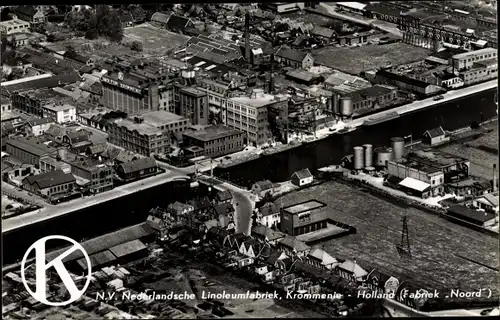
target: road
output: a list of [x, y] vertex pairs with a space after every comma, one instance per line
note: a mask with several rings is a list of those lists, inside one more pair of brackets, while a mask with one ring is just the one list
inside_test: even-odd
[[353, 14], [347, 14], [335, 11], [335, 5], [329, 3], [325, 3], [323, 1], [318, 9], [308, 9], [311, 11], [321, 12], [319, 13], [327, 14], [333, 18], [348, 21], [362, 25], [375, 27], [382, 31], [390, 33], [398, 37], [402, 38], [402, 34], [397, 25], [376, 19], [371, 19], [361, 16], [358, 17]]
[[[36, 223], [60, 216], [94, 205], [114, 199], [122, 197], [135, 192], [157, 186], [169, 182], [177, 180], [184, 180], [190, 178], [185, 174], [171, 170], [167, 170], [166, 172], [121, 186], [117, 187], [112, 190], [101, 193], [94, 196], [89, 196], [56, 205], [46, 203], [42, 209], [35, 211], [26, 213], [22, 215], [6, 219], [2, 221], [2, 233], [7, 232]], [[2, 182], [2, 188], [5, 186]]]

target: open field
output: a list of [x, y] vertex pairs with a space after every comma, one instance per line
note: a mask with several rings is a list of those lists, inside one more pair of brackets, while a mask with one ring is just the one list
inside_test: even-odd
[[[411, 207], [406, 208], [378, 198], [355, 188], [334, 182], [329, 182], [286, 195], [277, 202], [287, 205], [313, 199], [327, 203], [331, 210], [330, 218], [357, 227], [357, 234], [347, 236], [324, 243], [325, 249], [335, 257], [346, 259], [356, 259], [361, 266], [368, 270], [376, 268], [385, 273], [413, 283], [427, 289], [447, 290], [452, 289], [475, 290], [479, 288], [489, 288], [498, 296], [497, 282], [498, 272], [490, 268], [498, 268], [498, 241], [486, 235], [452, 223], [436, 216]], [[408, 230], [413, 258], [409, 263], [402, 262], [397, 254], [396, 245], [401, 241], [402, 223], [401, 217], [405, 212], [409, 218]], [[462, 257], [479, 262], [474, 263]]]
[[472, 141], [452, 143], [452, 144], [442, 147], [441, 150], [448, 153], [458, 156], [461, 156], [470, 159], [471, 165], [470, 170], [471, 170], [470, 174], [488, 180], [492, 180], [492, 170], [493, 164], [498, 164], [499, 160], [498, 151], [498, 132], [497, 121], [487, 124], [487, 128], [494, 130], [487, 133], [479, 138]]
[[360, 47], [327, 47], [316, 50], [312, 53], [316, 64], [322, 65], [348, 73], [353, 74], [358, 74], [363, 71], [375, 69], [386, 65], [390, 63], [393, 65], [398, 65], [420, 60], [424, 59], [430, 55], [431, 51], [423, 48], [419, 48], [405, 43], [393, 43], [382, 45], [367, 45]]
[[143, 43], [144, 53], [149, 54], [164, 54], [167, 50], [184, 45], [188, 42], [189, 37], [178, 34], [162, 29], [156, 28], [146, 23], [137, 26], [125, 28], [124, 31], [124, 42], [131, 41], [139, 41]]

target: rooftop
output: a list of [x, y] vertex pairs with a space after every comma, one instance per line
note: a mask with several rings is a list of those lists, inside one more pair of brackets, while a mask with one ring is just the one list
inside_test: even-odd
[[184, 88], [179, 91], [185, 93], [186, 93], [190, 95], [195, 95], [193, 96], [200, 97], [208, 95], [206, 93], [206, 92], [200, 90], [193, 87], [184, 87]]
[[193, 131], [189, 132], [184, 132], [183, 134], [188, 137], [203, 141], [205, 142], [210, 141], [217, 139], [228, 137], [243, 133], [241, 131], [224, 126], [220, 125], [218, 126], [211, 126], [206, 128], [202, 130]]
[[469, 160], [464, 158], [442, 152], [435, 150], [431, 150], [428, 149], [424, 150], [418, 150], [411, 153], [407, 155], [407, 160], [414, 160], [433, 167], [444, 167], [454, 165], [458, 163], [464, 162]]
[[262, 92], [264, 91], [259, 91], [255, 90], [250, 96], [245, 96], [235, 97], [229, 98], [229, 102], [230, 101], [238, 103], [257, 108], [267, 106], [283, 100], [285, 97], [281, 95], [273, 95]]
[[6, 142], [7, 145], [11, 145], [15, 147], [37, 156], [41, 156], [55, 152], [57, 149], [46, 145], [38, 139], [34, 138], [29, 138], [19, 137], [21, 138], [9, 139]]
[[24, 21], [20, 19], [12, 19], [14, 20], [2, 21], [1, 20], [0, 25], [10, 27], [14, 27], [24, 25], [29, 25], [29, 22]]
[[70, 173], [65, 173], [61, 170], [54, 170], [49, 172], [45, 173], [26, 177], [24, 181], [31, 185], [37, 184], [40, 189], [44, 189], [55, 186], [72, 182], [75, 182], [75, 177]]
[[307, 211], [309, 211], [325, 207], [327, 205], [323, 203], [315, 200], [311, 200], [309, 201], [297, 204], [283, 208], [283, 210], [288, 212], [292, 214], [298, 214]]
[[75, 108], [74, 106], [66, 103], [62, 104], [58, 104], [53, 103], [45, 105], [44, 104], [43, 108], [51, 110], [56, 112], [60, 111], [64, 111]]
[[454, 59], [465, 59], [472, 56], [487, 54], [498, 53], [498, 50], [494, 48], [485, 48], [479, 50], [461, 53], [455, 55], [451, 57]]

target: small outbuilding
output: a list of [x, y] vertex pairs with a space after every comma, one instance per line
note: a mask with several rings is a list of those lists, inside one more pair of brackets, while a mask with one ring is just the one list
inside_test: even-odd
[[312, 183], [314, 178], [308, 168], [305, 168], [294, 173], [291, 178], [292, 183], [297, 186], [301, 187]]
[[424, 141], [432, 146], [434, 146], [449, 141], [449, 137], [447, 137], [445, 132], [443, 128], [440, 126], [439, 127], [432, 129], [428, 130], [423, 134], [424, 140]]

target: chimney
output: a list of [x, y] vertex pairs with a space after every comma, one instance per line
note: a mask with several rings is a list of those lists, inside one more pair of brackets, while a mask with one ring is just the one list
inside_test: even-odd
[[498, 188], [497, 187], [497, 179], [496, 164], [493, 164], [493, 183], [492, 188], [493, 192], [496, 192]]
[[245, 58], [247, 63], [250, 63], [250, 49], [249, 36], [249, 32], [250, 16], [248, 11], [245, 15]]
[[270, 76], [269, 89], [269, 93], [275, 92], [274, 91], [274, 76], [273, 71], [274, 71], [273, 67], [274, 63], [274, 53], [272, 53], [270, 59]]

